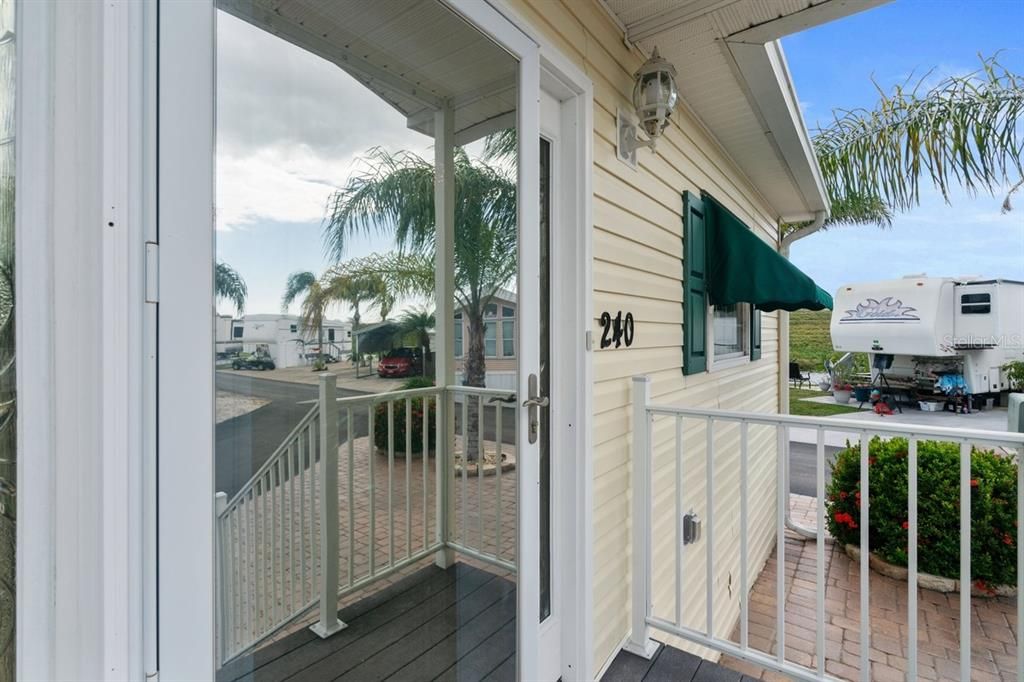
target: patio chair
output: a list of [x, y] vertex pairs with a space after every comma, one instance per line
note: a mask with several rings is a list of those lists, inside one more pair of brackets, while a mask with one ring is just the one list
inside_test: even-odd
[[791, 383], [795, 383], [796, 387], [802, 388], [803, 383], [807, 383], [810, 388], [811, 382], [810, 373], [802, 373], [799, 364], [795, 362], [789, 362], [789, 379]]

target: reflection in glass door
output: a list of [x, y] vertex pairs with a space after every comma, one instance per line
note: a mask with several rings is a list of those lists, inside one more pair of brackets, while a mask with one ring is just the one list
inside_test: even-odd
[[[519, 372], [518, 216], [516, 111], [518, 62], [440, 2], [268, 2], [224, 0], [217, 11], [215, 344], [216, 426], [215, 468], [218, 679], [464, 679], [514, 679], [516, 672]], [[452, 227], [451, 282], [435, 282], [437, 230], [444, 209]], [[438, 177], [454, 179], [454, 189], [445, 200]]]

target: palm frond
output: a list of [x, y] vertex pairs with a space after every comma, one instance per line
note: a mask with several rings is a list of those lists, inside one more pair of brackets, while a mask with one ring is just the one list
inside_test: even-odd
[[313, 287], [317, 282], [317, 278], [312, 272], [306, 271], [301, 271], [290, 274], [287, 279], [285, 288], [282, 298], [282, 309], [285, 313], [289, 307], [299, 296]]
[[218, 260], [215, 269], [215, 296], [219, 299], [225, 299], [233, 303], [239, 315], [243, 313], [248, 293], [246, 283], [239, 273], [227, 263]]
[[483, 159], [487, 161], [496, 160], [500, 161], [512, 159], [516, 157], [518, 150], [518, 138], [516, 128], [508, 128], [487, 136], [484, 142]]
[[903, 212], [919, 204], [921, 178], [930, 181], [948, 203], [952, 188], [959, 185], [972, 194], [981, 191], [993, 194], [1024, 176], [1024, 140], [1020, 123], [1024, 110], [1024, 82], [992, 57], [981, 59], [981, 69], [966, 76], [948, 76], [932, 87], [927, 86], [930, 73], [913, 84], [907, 82], [886, 93], [879, 87], [880, 100], [873, 109], [835, 110], [833, 123], [815, 132], [813, 143], [830, 197], [876, 197], [893, 209]]

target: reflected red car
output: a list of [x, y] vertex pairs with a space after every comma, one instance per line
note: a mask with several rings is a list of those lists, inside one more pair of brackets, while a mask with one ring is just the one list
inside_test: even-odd
[[417, 375], [422, 372], [422, 354], [419, 349], [409, 348], [399, 348], [391, 351], [379, 360], [377, 372], [380, 377], [405, 377]]

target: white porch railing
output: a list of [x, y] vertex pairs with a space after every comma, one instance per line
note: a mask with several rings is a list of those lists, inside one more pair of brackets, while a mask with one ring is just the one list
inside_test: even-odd
[[458, 386], [409, 390], [337, 399], [334, 375], [321, 375], [318, 400], [266, 462], [230, 500], [222, 492], [217, 495], [218, 644], [222, 663], [240, 655], [318, 606], [319, 618], [311, 629], [324, 638], [346, 627], [338, 618], [338, 600], [438, 552], [438, 563], [448, 564], [452, 550], [514, 572], [516, 533], [502, 530], [504, 507], [515, 503], [515, 486], [503, 482], [500, 463], [484, 498], [484, 466], [471, 478], [465, 465], [456, 477], [456, 459], [466, 460], [466, 448], [475, 445], [481, 457], [488, 448], [499, 460], [504, 449], [502, 404], [515, 401], [515, 395], [505, 391]]
[[[917, 458], [918, 442], [926, 439], [960, 444], [959, 499], [971, 499], [971, 445], [1010, 448], [1024, 454], [1024, 434], [922, 426], [883, 421], [864, 422], [783, 415], [697, 409], [651, 403], [648, 377], [633, 377], [634, 418], [632, 495], [633, 529], [632, 631], [626, 649], [649, 658], [656, 647], [650, 635], [654, 629], [800, 680], [835, 679], [826, 675], [825, 550], [825, 434], [829, 432], [854, 433], [860, 436], [860, 479], [861, 483], [859, 592], [860, 608], [860, 674], [862, 680], [870, 680], [869, 652], [872, 632], [869, 605], [869, 443], [872, 436], [891, 437], [900, 436], [908, 439], [908, 596], [907, 680], [917, 680], [918, 482]], [[786, 657], [785, 530], [789, 496], [785, 474], [789, 427], [812, 428], [816, 433], [817, 556], [816, 561], [816, 666], [798, 665]], [[776, 639], [774, 655], [749, 646], [749, 596], [752, 585], [749, 562], [750, 474], [749, 428], [754, 426], [774, 428], [776, 437], [775, 464]], [[715, 524], [715, 426], [738, 425], [739, 435], [739, 634], [739, 643], [716, 634], [714, 580], [716, 564], [715, 533], [728, 530]], [[686, 626], [682, 596], [687, 590], [683, 569], [686, 551], [700, 551], [697, 544], [684, 547], [683, 494], [684, 421], [704, 423], [705, 480], [696, 493], [704, 498], [706, 512], [703, 537], [706, 571], [704, 627]], [[652, 587], [655, 558], [652, 551], [653, 458], [652, 425], [662, 418], [674, 423], [674, 557], [669, 557], [673, 567], [675, 605], [657, 605], [673, 612], [672, 618], [656, 615]], [[1024, 614], [1024, 467], [1017, 466], [1017, 618], [1018, 628]], [[959, 661], [962, 680], [971, 679], [971, 589], [959, 591]], [[971, 505], [960, 505], [960, 576], [971, 576]], [[1017, 679], [1024, 679], [1024, 647], [1017, 646]]]

